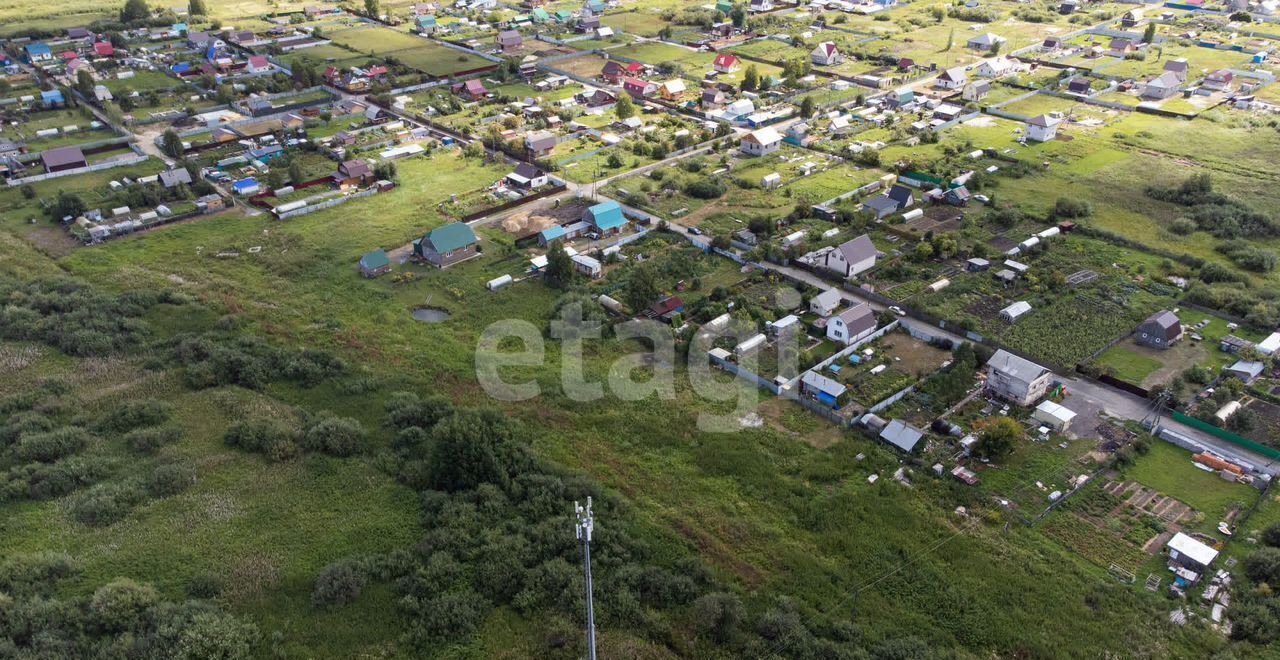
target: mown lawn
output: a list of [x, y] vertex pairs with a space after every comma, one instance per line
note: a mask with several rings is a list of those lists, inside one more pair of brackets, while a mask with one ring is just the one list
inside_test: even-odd
[[1114, 369], [1116, 377], [1129, 383], [1140, 384], [1150, 374], [1162, 366], [1161, 362], [1133, 351], [1121, 345], [1112, 348], [1102, 354], [1097, 361], [1100, 365]]

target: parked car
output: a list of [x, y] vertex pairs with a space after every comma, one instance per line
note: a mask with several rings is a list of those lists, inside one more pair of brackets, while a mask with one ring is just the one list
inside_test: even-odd
[[899, 316], [905, 316], [905, 312], [901, 307], [894, 305], [896, 306], [890, 306], [888, 309], [895, 314]]
[[692, 235], [702, 235], [703, 231], [696, 227], [691, 227], [686, 231]]
[[974, 195], [974, 199], [979, 202], [985, 204], [990, 204], [990, 199], [987, 195], [978, 194]]

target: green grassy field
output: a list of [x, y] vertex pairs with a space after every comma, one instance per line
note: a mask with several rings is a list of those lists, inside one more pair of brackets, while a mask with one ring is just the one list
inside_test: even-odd
[[1097, 361], [1100, 365], [1114, 369], [1116, 377], [1130, 383], [1140, 384], [1150, 374], [1161, 367], [1162, 363], [1152, 358], [1142, 355], [1122, 346], [1117, 346], [1102, 354]]

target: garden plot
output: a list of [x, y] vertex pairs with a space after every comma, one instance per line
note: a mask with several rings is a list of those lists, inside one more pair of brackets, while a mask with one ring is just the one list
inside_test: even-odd
[[[1165, 442], [1153, 442], [1147, 454], [1138, 456], [1136, 463], [1123, 471], [1116, 480], [1137, 482], [1149, 490], [1182, 503], [1201, 514], [1178, 517], [1178, 523], [1186, 531], [1195, 531], [1222, 537], [1216, 529], [1220, 521], [1230, 522], [1258, 498], [1258, 491], [1245, 484], [1225, 480], [1216, 473], [1198, 468], [1192, 460], [1192, 453]], [[1160, 500], [1147, 499], [1142, 504], [1159, 505]]]
[[407, 66], [437, 77], [443, 77], [492, 65], [490, 61], [476, 55], [461, 52], [422, 38], [388, 28], [361, 25], [332, 32], [327, 35], [333, 42], [359, 52], [385, 58], [394, 58]]

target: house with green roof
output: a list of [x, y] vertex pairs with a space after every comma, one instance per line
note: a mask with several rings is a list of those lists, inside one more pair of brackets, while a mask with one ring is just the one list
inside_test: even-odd
[[551, 15], [544, 9], [540, 7], [532, 9], [531, 18], [536, 22], [545, 22], [551, 20]]
[[574, 16], [573, 13], [567, 10], [560, 10], [555, 12], [554, 16], [555, 20], [561, 23], [567, 23], [572, 20]]
[[584, 213], [583, 221], [589, 223], [601, 236], [619, 233], [627, 223], [626, 219], [618, 202], [610, 200], [590, 207]]
[[730, 14], [733, 10], [733, 3], [729, 0], [718, 0], [715, 6], [716, 11], [726, 14]]
[[392, 263], [383, 248], [364, 254], [360, 260], [358, 266], [359, 271], [365, 278], [374, 278], [392, 271]]
[[413, 241], [413, 250], [414, 256], [440, 268], [446, 268], [459, 262], [479, 256], [478, 238], [471, 228], [465, 224], [458, 222], [433, 229], [421, 238]]

